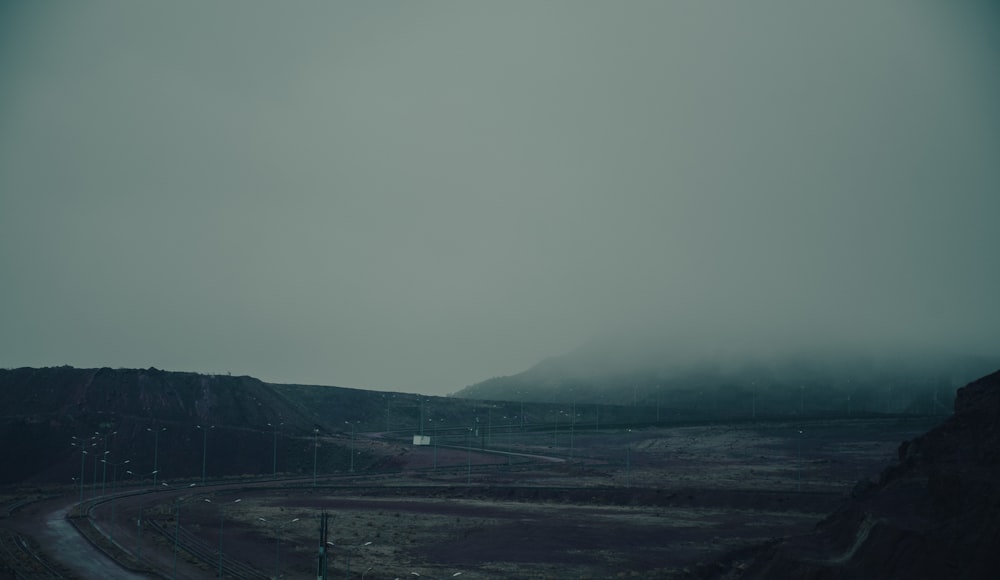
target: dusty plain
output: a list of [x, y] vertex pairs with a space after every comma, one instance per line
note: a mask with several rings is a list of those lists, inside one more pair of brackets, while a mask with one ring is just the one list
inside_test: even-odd
[[[361, 465], [354, 473], [317, 473], [317, 477], [283, 477], [273, 480], [172, 481], [155, 490], [148, 485], [123, 485], [117, 494], [94, 498], [89, 519], [77, 517], [77, 528], [90, 529], [95, 543], [140, 574], [182, 578], [218, 578], [221, 552], [224, 578], [316, 578], [320, 516], [329, 513], [327, 567], [329, 578], [665, 578], [708, 577], [741, 567], [757, 545], [806, 531], [844, 500], [859, 479], [872, 478], [895, 460], [897, 445], [939, 423], [941, 417], [873, 417], [689, 424], [635, 428], [570, 424], [532, 428], [503, 426], [461, 436], [432, 437], [432, 446], [415, 446], [405, 434], [367, 433], [358, 436], [370, 456], [381, 457], [377, 471]], [[8, 523], [30, 535], [32, 526], [26, 509], [21, 521], [12, 513]]]

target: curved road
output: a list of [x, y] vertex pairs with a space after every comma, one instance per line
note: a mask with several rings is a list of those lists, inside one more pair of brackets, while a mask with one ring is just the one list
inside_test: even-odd
[[4, 522], [5, 526], [36, 539], [49, 558], [56, 561], [77, 576], [84, 578], [97, 578], [119, 580], [140, 580], [148, 577], [126, 571], [109, 559], [82, 536], [77, 531], [66, 517], [68, 512], [76, 505], [76, 498], [63, 497], [57, 499], [31, 504], [19, 510], [9, 519]]
[[[3, 521], [3, 526], [36, 539], [46, 557], [57, 562], [77, 577], [119, 580], [141, 580], [156, 576], [132, 572], [124, 569], [80, 534], [66, 516], [77, 503], [75, 493], [62, 497], [27, 504], [13, 513]], [[210, 487], [215, 491], [228, 488], [267, 487], [312, 480], [306, 476], [251, 482], [223, 481], [198, 488]], [[172, 562], [169, 557], [154, 549], [143, 553], [145, 559], [158, 570], [170, 570]], [[544, 462], [564, 462], [562, 458], [542, 455], [474, 449], [475, 454], [491, 453], [497, 455], [518, 456]], [[194, 578], [204, 576], [204, 571], [192, 567], [180, 560], [176, 575], [181, 578]], [[189, 488], [173, 488], [153, 492], [160, 500], [191, 491]], [[132, 495], [138, 495], [134, 489], [116, 493], [119, 499]], [[369, 478], [375, 474], [344, 476], [345, 480]], [[467, 447], [454, 447], [464, 451]], [[104, 500], [111, 498], [110, 493]]]

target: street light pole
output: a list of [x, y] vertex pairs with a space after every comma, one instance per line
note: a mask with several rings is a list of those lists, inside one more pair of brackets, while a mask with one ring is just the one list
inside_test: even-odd
[[573, 458], [574, 444], [575, 422], [576, 413], [575, 412], [575, 403], [573, 403], [571, 409], [570, 444], [569, 456], [571, 460]]
[[317, 473], [317, 464], [318, 442], [318, 428], [314, 428], [314, 459], [313, 482], [313, 487], [317, 486], [316, 485]]
[[153, 477], [153, 488], [156, 489], [158, 470], [158, 439], [160, 432], [165, 431], [167, 427], [162, 427], [155, 429], [147, 427], [146, 430], [154, 433], [154, 469], [152, 473]]
[[[299, 521], [301, 518], [295, 518], [283, 523], [278, 523], [274, 524], [276, 537], [275, 560], [275, 578], [276, 580], [280, 578], [280, 533], [282, 528], [292, 523]], [[269, 523], [267, 519], [260, 517], [257, 519], [265, 523]]]
[[[137, 523], [137, 546], [136, 550], [137, 556], [137, 560], [141, 561], [142, 557], [142, 534], [144, 521], [143, 516], [144, 505], [140, 502]], [[143, 478], [147, 475], [155, 475], [157, 471], [147, 474], [136, 474], [129, 470], [127, 474]], [[163, 485], [168, 485], [164, 483]]]
[[471, 444], [470, 439], [473, 429], [474, 428], [470, 427], [467, 433], [467, 485], [471, 485]]
[[[103, 436], [104, 441], [103, 450], [103, 454], [101, 457], [102, 461], [106, 457], [109, 452], [107, 448], [108, 441], [108, 437], [112, 436], [117, 434], [117, 430], [112, 432], [106, 432]], [[106, 483], [106, 463], [102, 468], [102, 478], [101, 493], [102, 497], [105, 493]], [[95, 472], [95, 492], [96, 490], [96, 470]], [[95, 464], [95, 471], [96, 469], [96, 462]]]
[[[220, 506], [220, 515], [219, 538], [219, 554], [218, 575], [218, 579], [222, 580], [223, 576], [223, 534], [224, 526], [225, 506]], [[241, 502], [241, 497], [232, 502], [233, 504]]]
[[[626, 487], [629, 488], [631, 487], [631, 441], [628, 441], [626, 449]], [[630, 428], [626, 430], [626, 433], [630, 434], [633, 429]]]
[[[75, 441], [71, 442], [72, 447], [73, 446], [79, 447], [81, 454], [81, 469], [79, 483], [79, 501], [82, 505], [83, 500], [85, 460], [88, 453], [84, 446], [84, 440], [78, 438], [74, 436], [71, 438]], [[91, 443], [91, 447], [97, 444], [95, 443]]]
[[351, 444], [350, 448], [351, 452], [350, 461], [350, 473], [354, 473], [355, 469], [354, 466], [355, 444], [355, 422], [345, 421], [345, 423], [350, 424], [351, 428]]
[[803, 431], [799, 429], [798, 433], [797, 444], [797, 491], [801, 493], [801, 446]]
[[276, 477], [277, 471], [277, 430], [279, 426], [283, 425], [283, 422], [276, 424], [268, 423], [267, 425], [273, 427], [273, 476]]
[[[93, 467], [92, 490], [92, 497], [96, 497], [97, 493], [97, 473], [98, 461], [99, 457], [95, 454], [93, 462], [94, 467]], [[95, 431], [95, 439], [99, 433]]]
[[[179, 530], [180, 508], [181, 503], [183, 503], [181, 498], [177, 497], [175, 501], [176, 506], [175, 519], [174, 552], [173, 550], [173, 578], [176, 580], [177, 576], [177, 559], [179, 544]], [[207, 503], [211, 503], [211, 500], [207, 498], [202, 499]], [[191, 484], [193, 487], [195, 484]]]
[[197, 425], [196, 428], [202, 430], [203, 434], [203, 450], [202, 473], [202, 484], [206, 483], [206, 469], [207, 447], [207, 434], [209, 429], [214, 429], [216, 426], [205, 427], [201, 425]]
[[96, 473], [97, 463], [99, 460], [102, 464], [102, 471], [105, 475], [102, 478], [101, 493], [101, 497], [103, 497], [105, 493], [105, 484], [104, 482], [106, 478], [106, 465], [105, 460], [110, 452], [111, 451], [106, 450], [99, 456], [95, 456], [95, 496], [96, 494]]
[[80, 486], [80, 490], [79, 501], [82, 505], [83, 499], [84, 475], [85, 460], [87, 453], [86, 449], [81, 449], [81, 465]]
[[109, 463], [113, 466], [113, 488], [111, 502], [111, 525], [109, 529], [109, 539], [113, 540], [113, 536], [115, 517], [115, 498], [117, 483], [117, 466], [129, 464], [131, 460], [126, 460], [123, 462], [118, 463], [109, 462], [105, 459], [101, 459], [105, 466]]

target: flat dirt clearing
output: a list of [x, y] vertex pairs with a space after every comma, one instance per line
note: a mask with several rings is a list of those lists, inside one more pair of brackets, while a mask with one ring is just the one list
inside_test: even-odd
[[250, 565], [260, 577], [315, 578], [320, 513], [329, 512], [329, 577], [355, 577], [373, 578], [446, 578], [460, 572], [462, 578], [551, 578], [682, 577], [694, 569], [767, 540], [805, 532], [840, 503], [860, 477], [873, 476], [895, 459], [897, 445], [938, 423], [938, 418], [891, 418], [702, 425], [593, 431], [581, 428], [506, 433], [471, 449], [420, 447], [379, 439], [399, 471], [374, 474], [322, 474], [316, 487], [305, 481], [275, 483], [266, 488], [228, 484], [215, 488], [192, 488], [158, 500], [156, 494], [120, 499], [114, 521], [104, 505], [94, 512], [100, 526], [113, 527], [123, 546], [134, 545], [139, 502], [145, 504], [144, 516], [161, 527], [143, 538], [148, 557], [164, 565], [171, 559], [179, 496], [182, 546], [202, 546], [202, 562], [182, 553], [178, 577], [213, 577], [221, 537], [225, 557]]

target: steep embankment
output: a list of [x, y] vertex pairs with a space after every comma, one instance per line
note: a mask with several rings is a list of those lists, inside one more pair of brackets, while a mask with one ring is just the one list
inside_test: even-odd
[[938, 427], [899, 447], [899, 463], [883, 471], [878, 482], [859, 486], [849, 503], [819, 524], [814, 533], [779, 544], [758, 558], [742, 576], [747, 579], [786, 578], [844, 580], [870, 578], [899, 578], [922, 579], [994, 577], [1000, 565], [1000, 445], [1000, 371], [958, 389], [954, 414]]

